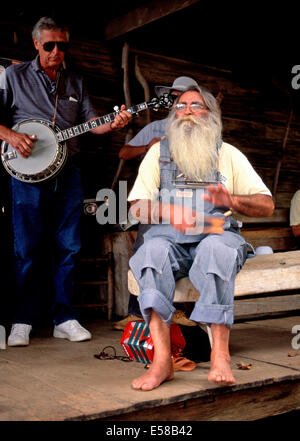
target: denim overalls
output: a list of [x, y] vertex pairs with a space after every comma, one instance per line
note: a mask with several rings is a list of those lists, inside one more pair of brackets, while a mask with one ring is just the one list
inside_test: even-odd
[[[226, 325], [230, 328], [233, 323], [233, 309], [234, 283], [236, 275], [246, 260], [247, 254], [247, 243], [239, 233], [235, 219], [230, 217], [226, 219], [223, 234], [204, 234], [200, 231], [195, 234], [183, 234], [174, 229], [170, 224], [152, 225], [144, 235], [144, 243], [130, 260], [129, 265], [139, 285], [140, 290], [139, 301], [141, 311], [145, 321], [149, 323], [151, 312], [153, 308], [169, 327], [175, 310], [173, 303], [175, 288], [175, 281], [181, 277], [188, 276], [195, 287], [201, 294], [194, 308], [190, 317], [193, 321], [209, 324], [213, 323]], [[171, 161], [168, 140], [164, 138], [161, 142], [160, 152], [161, 202], [166, 195], [170, 203], [182, 204], [210, 215], [222, 215], [227, 208], [223, 207], [216, 207], [201, 198], [201, 193], [207, 191], [203, 188], [185, 188], [184, 180], [175, 183], [173, 179], [181, 175], [175, 164]], [[219, 181], [219, 174], [216, 170], [214, 179]]]

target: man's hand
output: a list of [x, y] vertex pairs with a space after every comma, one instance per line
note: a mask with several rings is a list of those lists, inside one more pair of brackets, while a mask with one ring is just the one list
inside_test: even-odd
[[114, 130], [122, 128], [127, 125], [130, 120], [132, 117], [132, 116], [126, 109], [125, 105], [122, 105], [120, 109], [120, 112], [116, 114], [116, 116], [113, 122], [111, 122], [110, 126], [112, 130]]
[[233, 209], [237, 212], [250, 217], [266, 217], [271, 216], [274, 210], [274, 203], [271, 196], [263, 194], [241, 195], [231, 195], [228, 190], [219, 183], [218, 182], [218, 186], [210, 185], [206, 187], [208, 194], [203, 194], [203, 199], [208, 201], [217, 206], [227, 207]]
[[203, 199], [208, 201], [212, 203], [213, 205], [218, 206], [228, 207], [229, 208], [233, 206], [233, 199], [231, 195], [227, 189], [219, 183], [218, 184], [217, 186], [213, 185], [206, 186], [206, 190], [210, 193], [203, 195]]
[[[196, 213], [195, 211], [183, 206], [170, 204], [171, 205], [162, 206], [162, 218], [165, 220], [169, 220], [171, 225], [177, 230], [184, 234], [190, 229], [194, 228], [196, 224]], [[169, 214], [169, 219], [167, 218]]]
[[189, 208], [181, 206], [175, 205], [169, 205], [170, 213], [170, 223], [172, 224], [173, 228], [184, 234], [194, 235], [197, 234], [207, 234], [211, 233], [218, 234], [223, 234], [224, 232], [223, 226], [226, 220], [220, 217], [206, 215], [203, 213], [197, 213]]
[[175, 229], [184, 234], [209, 234], [207, 233], [223, 234], [223, 227], [225, 220], [224, 218], [216, 216], [208, 216], [203, 213], [197, 213], [188, 207], [174, 204], [165, 204], [148, 200], [137, 200], [131, 202], [131, 206], [130, 211], [133, 218], [144, 224], [171, 224]]
[[30, 135], [23, 133], [19, 133], [13, 130], [10, 130], [9, 135], [7, 138], [7, 142], [24, 158], [28, 158], [30, 156], [32, 149], [34, 145], [34, 141], [38, 138], [34, 135], [30, 136]]

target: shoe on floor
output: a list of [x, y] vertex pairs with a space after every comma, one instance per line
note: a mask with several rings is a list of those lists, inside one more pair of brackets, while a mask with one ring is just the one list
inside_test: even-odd
[[138, 317], [131, 314], [128, 314], [126, 317], [119, 321], [113, 323], [113, 328], [117, 330], [124, 330], [127, 324], [131, 321], [143, 321], [143, 319]]
[[197, 326], [197, 323], [188, 319], [184, 313], [184, 312], [180, 310], [176, 310], [173, 316], [172, 322], [179, 325], [188, 326]]
[[31, 325], [19, 323], [16, 323], [12, 325], [12, 327], [11, 332], [8, 338], [8, 343], [7, 341], [8, 346], [25, 346], [29, 345], [29, 335], [31, 331], [32, 327]]
[[68, 320], [54, 327], [54, 331], [53, 336], [57, 338], [60, 338], [67, 339], [74, 342], [78, 342], [88, 340], [90, 340], [92, 337], [91, 333], [87, 330], [81, 326], [77, 320]]

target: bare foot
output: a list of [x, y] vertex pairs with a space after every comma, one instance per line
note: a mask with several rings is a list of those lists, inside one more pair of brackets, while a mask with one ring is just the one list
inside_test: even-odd
[[150, 367], [146, 373], [132, 381], [132, 388], [140, 390], [148, 391], [152, 390], [156, 388], [165, 381], [173, 380], [174, 376], [174, 372], [172, 363], [171, 358], [169, 362], [163, 363], [153, 363]]
[[212, 350], [211, 357], [211, 367], [208, 379], [210, 381], [220, 385], [229, 385], [234, 384], [235, 380], [232, 373], [230, 365], [230, 357], [226, 354], [220, 353], [214, 354]]

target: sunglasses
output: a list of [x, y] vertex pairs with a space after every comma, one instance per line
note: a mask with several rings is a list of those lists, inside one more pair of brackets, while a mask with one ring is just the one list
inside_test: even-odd
[[66, 52], [68, 50], [69, 46], [69, 42], [57, 41], [48, 41], [50, 42], [46, 42], [43, 44], [43, 48], [46, 52], [50, 52], [54, 49], [55, 45], [57, 46], [58, 50], [62, 52]]

